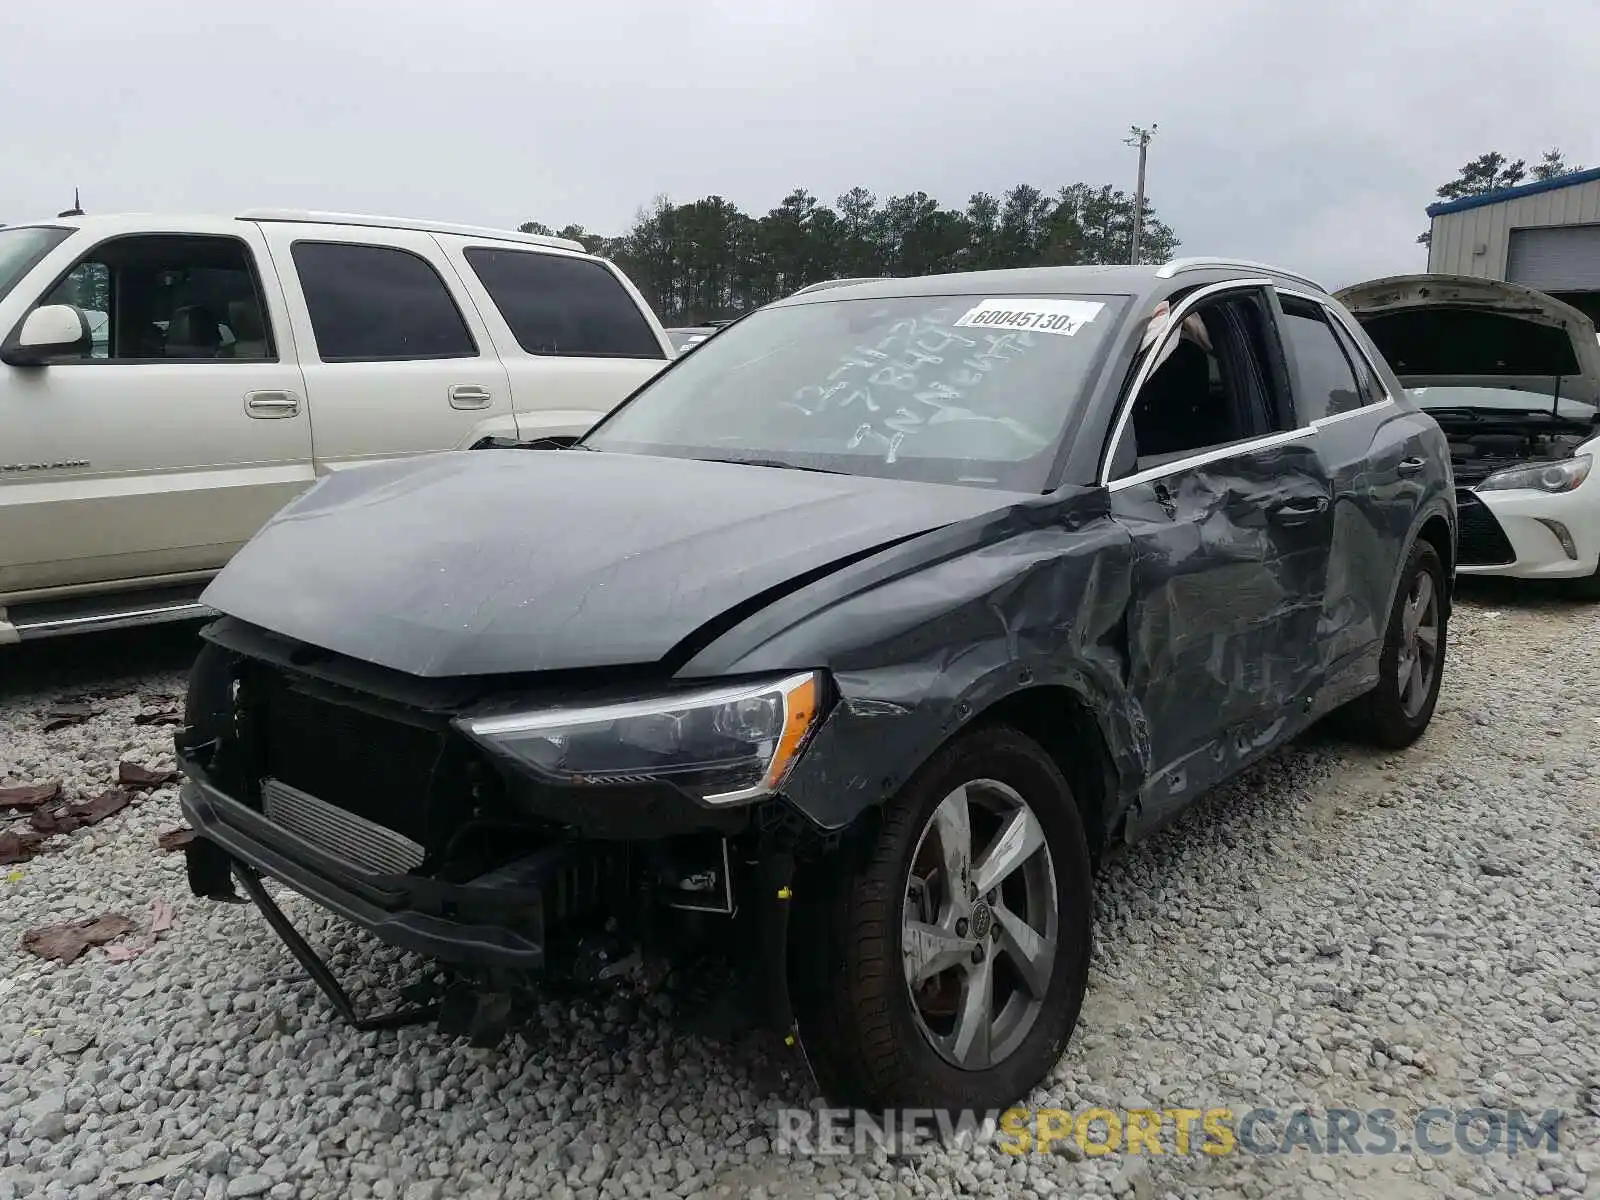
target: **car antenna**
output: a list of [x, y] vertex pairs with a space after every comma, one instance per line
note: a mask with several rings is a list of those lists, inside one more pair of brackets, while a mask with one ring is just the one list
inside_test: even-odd
[[79, 190], [76, 186], [74, 189], [74, 200], [72, 208], [57, 214], [58, 218], [73, 217], [77, 217], [85, 215], [81, 207], [81, 203], [79, 195]]

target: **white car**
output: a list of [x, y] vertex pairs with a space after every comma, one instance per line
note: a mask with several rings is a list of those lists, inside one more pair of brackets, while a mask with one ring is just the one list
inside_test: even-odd
[[1458, 571], [1462, 574], [1570, 581], [1581, 595], [1600, 600], [1600, 433], [1600, 340], [1589, 317], [1558, 299], [1512, 283], [1454, 276], [1421, 275], [1375, 280], [1346, 289], [1338, 296], [1362, 323], [1416, 403], [1439, 423], [1450, 441], [1459, 512]]
[[283, 506], [331, 471], [466, 446], [569, 443], [670, 360], [673, 348], [648, 305], [618, 268], [566, 239], [421, 221], [327, 213], [256, 211], [229, 218], [149, 215], [65, 217], [0, 228], [0, 643], [205, 615], [196, 598], [212, 575]]

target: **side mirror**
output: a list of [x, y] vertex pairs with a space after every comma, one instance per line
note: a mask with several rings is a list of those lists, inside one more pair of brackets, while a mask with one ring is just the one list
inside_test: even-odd
[[44, 366], [56, 359], [86, 357], [92, 348], [92, 331], [87, 317], [83, 310], [71, 304], [52, 304], [39, 307], [30, 312], [16, 331], [0, 349], [0, 361], [19, 367]]

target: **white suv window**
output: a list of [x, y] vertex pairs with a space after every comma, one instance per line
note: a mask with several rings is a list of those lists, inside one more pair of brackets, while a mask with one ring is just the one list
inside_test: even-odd
[[416, 253], [395, 247], [297, 240], [291, 251], [308, 310], [319, 356], [322, 362], [384, 361], [478, 357], [479, 350], [451, 294], [434, 266]]
[[118, 361], [275, 361], [276, 353], [260, 287], [248, 247], [238, 239], [220, 236], [155, 234], [118, 237], [102, 243], [86, 254], [44, 297], [41, 304], [73, 304], [85, 312], [91, 331], [90, 359]]
[[503, 248], [469, 247], [464, 255], [525, 352], [545, 356], [648, 359], [664, 359], [665, 353], [637, 305], [614, 274], [602, 264], [585, 259]]

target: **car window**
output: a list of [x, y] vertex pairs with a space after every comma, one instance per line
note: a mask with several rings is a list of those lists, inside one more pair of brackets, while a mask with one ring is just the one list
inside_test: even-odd
[[1128, 299], [1118, 295], [935, 295], [833, 299], [823, 291], [811, 302], [777, 305], [754, 313], [706, 339], [598, 424], [580, 444], [596, 450], [703, 458], [725, 458], [848, 473], [1033, 491], [1044, 489], [1069, 419], [1095, 377]]
[[0, 299], [4, 299], [16, 285], [46, 254], [73, 233], [69, 227], [19, 226], [10, 228], [0, 228]]
[[1137, 459], [1130, 472], [1273, 432], [1283, 423], [1275, 420], [1265, 346], [1266, 317], [1259, 298], [1253, 294], [1222, 297], [1199, 305], [1184, 318], [1177, 335], [1161, 343], [1159, 364], [1146, 380], [1134, 402], [1131, 422]]
[[641, 311], [614, 274], [598, 262], [564, 256], [498, 248], [474, 247], [465, 250], [466, 258], [524, 351], [547, 356], [660, 359], [666, 356]]
[[319, 357], [324, 362], [381, 361], [478, 357], [478, 347], [444, 281], [432, 264], [413, 252], [393, 247], [297, 240], [291, 250], [309, 313]]
[[236, 238], [162, 234], [119, 237], [100, 244], [70, 269], [41, 300], [41, 304], [73, 304], [85, 312], [91, 332], [90, 360], [139, 361], [266, 361], [275, 359], [274, 344], [253, 259], [247, 246]]
[[1319, 305], [1285, 296], [1282, 300], [1283, 316], [1281, 332], [1293, 366], [1293, 387], [1296, 411], [1302, 424], [1358, 409], [1368, 402], [1369, 392], [1364, 395], [1344, 350]]
[[1367, 356], [1348, 329], [1336, 320], [1330, 320], [1330, 324], [1354, 371], [1365, 404], [1379, 403], [1389, 398], [1386, 387], [1376, 374]]

